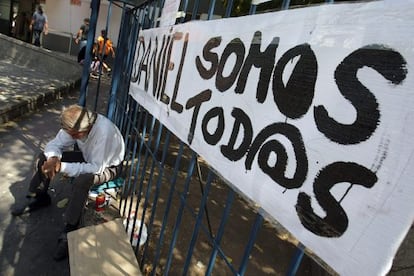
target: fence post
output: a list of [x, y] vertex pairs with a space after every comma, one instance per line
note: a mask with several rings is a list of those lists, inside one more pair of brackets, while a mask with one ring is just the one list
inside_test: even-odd
[[86, 49], [85, 54], [85, 59], [83, 65], [83, 70], [80, 90], [79, 105], [84, 106], [86, 105], [87, 87], [88, 89], [89, 74], [91, 59], [92, 46], [93, 46], [96, 29], [98, 14], [99, 14], [100, 0], [92, 0], [91, 5], [91, 9], [90, 24], [88, 33]]

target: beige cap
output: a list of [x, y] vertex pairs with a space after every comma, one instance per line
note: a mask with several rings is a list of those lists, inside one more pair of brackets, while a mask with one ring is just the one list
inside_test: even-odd
[[64, 108], [61, 114], [61, 124], [63, 129], [73, 130], [81, 132], [86, 131], [90, 129], [94, 123], [97, 117], [97, 113], [90, 111], [82, 106], [76, 105], [71, 105], [68, 107]]

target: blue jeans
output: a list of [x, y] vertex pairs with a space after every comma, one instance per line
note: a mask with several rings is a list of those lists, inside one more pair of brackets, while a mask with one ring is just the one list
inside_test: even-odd
[[40, 41], [41, 39], [42, 30], [34, 30], [33, 33], [34, 45], [40, 47], [41, 43]]

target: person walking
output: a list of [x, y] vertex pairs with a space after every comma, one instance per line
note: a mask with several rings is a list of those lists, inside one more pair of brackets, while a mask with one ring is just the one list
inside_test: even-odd
[[36, 46], [41, 47], [42, 45], [42, 33], [47, 36], [48, 32], [48, 22], [46, 14], [44, 12], [42, 5], [39, 5], [36, 10], [33, 14], [30, 25], [29, 26], [30, 31], [32, 31], [33, 35], [33, 44]]
[[[19, 216], [25, 213], [36, 211], [51, 204], [51, 198], [48, 193], [49, 184], [58, 172], [72, 178], [72, 193], [69, 197], [69, 201], [65, 211], [63, 231], [59, 238], [56, 250], [53, 257], [57, 261], [65, 259], [68, 255], [67, 233], [79, 228], [82, 214], [91, 187], [113, 180], [120, 175], [122, 163], [124, 158], [125, 146], [123, 137], [116, 125], [103, 115], [91, 111], [78, 105], [72, 105], [63, 109], [60, 119], [61, 128], [54, 139], [48, 142], [43, 151], [39, 154], [35, 172], [29, 184], [26, 200], [10, 211], [13, 216]], [[80, 151], [67, 151], [68, 148], [76, 144]]]
[[79, 48], [78, 57], [77, 56], [78, 63], [83, 64], [83, 62], [85, 58], [86, 51], [87, 39], [88, 36], [90, 19], [88, 18], [84, 18], [83, 24], [81, 26], [78, 31], [76, 35], [75, 42], [77, 44], [79, 44]]
[[102, 31], [101, 29], [101, 34], [98, 38], [97, 40], [98, 48], [98, 56], [101, 62], [103, 67], [107, 73], [111, 73], [111, 69], [109, 66], [106, 62], [108, 55], [111, 55], [112, 58], [115, 58], [115, 52], [114, 50], [112, 41], [107, 37], [107, 33], [105, 29], [103, 29]]

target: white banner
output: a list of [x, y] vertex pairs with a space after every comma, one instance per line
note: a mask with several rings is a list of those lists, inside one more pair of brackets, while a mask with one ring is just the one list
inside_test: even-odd
[[174, 25], [177, 17], [177, 15], [181, 0], [165, 0], [164, 5], [162, 10], [162, 14], [160, 22], [160, 27], [171, 26], [169, 25]]
[[197, 22], [143, 31], [137, 45], [130, 89], [130, 94], [181, 139], [185, 141], [223, 176], [284, 226], [304, 244], [342, 275], [383, 275], [390, 269], [393, 257], [414, 219], [414, 138], [414, 81], [413, 76], [414, 50], [414, 0], [394, 0], [352, 4], [326, 5], [251, 16], [203, 22]]

